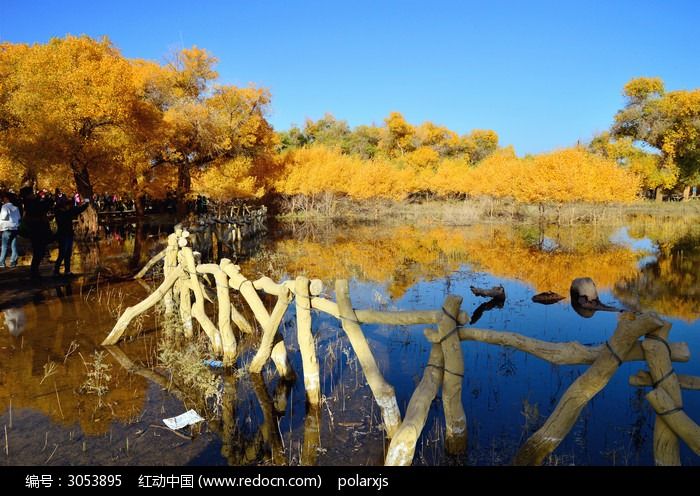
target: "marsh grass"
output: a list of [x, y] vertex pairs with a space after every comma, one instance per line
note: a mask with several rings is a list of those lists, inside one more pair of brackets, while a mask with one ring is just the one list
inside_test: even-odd
[[183, 342], [175, 336], [161, 339], [158, 352], [159, 365], [169, 371], [172, 385], [184, 394], [183, 402], [201, 412], [202, 411], [213, 417], [217, 416], [221, 411], [223, 396], [223, 380], [221, 376], [214, 373], [205, 365], [204, 359], [208, 354], [208, 348], [205, 339], [196, 339], [191, 341]]
[[97, 396], [97, 403], [96, 410], [106, 405], [104, 398], [110, 390], [111, 372], [112, 365], [106, 361], [106, 353], [101, 351], [96, 350], [93, 354], [93, 360], [87, 363], [80, 353], [83, 363], [86, 369], [86, 379], [80, 387], [80, 392], [87, 394], [91, 394]]
[[280, 200], [277, 205], [279, 218], [285, 220], [309, 220], [380, 221], [384, 223], [423, 223], [449, 225], [467, 225], [486, 222], [503, 223], [538, 223], [564, 225], [592, 224], [601, 225], [619, 225], [636, 216], [652, 216], [668, 220], [677, 219], [700, 218], [700, 201], [678, 202], [664, 202], [660, 203], [640, 200], [629, 204], [596, 204], [577, 202], [562, 204], [531, 204], [517, 203], [510, 199], [499, 199], [487, 197], [460, 198], [445, 198], [427, 197], [410, 201], [393, 201], [376, 199], [359, 201], [335, 195], [333, 198], [290, 198]]

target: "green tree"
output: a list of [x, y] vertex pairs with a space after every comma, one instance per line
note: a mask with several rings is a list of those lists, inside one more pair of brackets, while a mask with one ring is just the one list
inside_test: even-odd
[[661, 155], [659, 166], [659, 176], [667, 178], [677, 175], [678, 182], [686, 187], [684, 193], [688, 197], [690, 185], [700, 183], [700, 89], [666, 92], [662, 79], [645, 77], [631, 80], [625, 86], [623, 92], [627, 100], [624, 108], [616, 114], [611, 134], [616, 138], [627, 137], [644, 143], [658, 150]]

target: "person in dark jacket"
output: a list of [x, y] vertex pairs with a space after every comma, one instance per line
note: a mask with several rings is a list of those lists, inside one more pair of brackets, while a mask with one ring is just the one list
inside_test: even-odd
[[62, 198], [56, 203], [55, 214], [55, 218], [57, 226], [56, 239], [58, 243], [59, 250], [58, 257], [55, 263], [54, 271], [54, 275], [59, 275], [60, 266], [63, 262], [65, 266], [64, 275], [71, 275], [71, 270], [70, 266], [72, 254], [74, 234], [73, 227], [73, 220], [77, 218], [80, 214], [88, 208], [89, 204], [87, 201], [82, 205], [74, 207], [72, 199]]
[[31, 278], [36, 279], [40, 278], [39, 268], [40, 264], [46, 253], [47, 246], [51, 241], [53, 236], [47, 215], [52, 204], [46, 198], [42, 198], [35, 194], [32, 187], [24, 187], [20, 191], [24, 206], [24, 216], [22, 221], [25, 228], [26, 236], [31, 240], [32, 246], [32, 258], [30, 270]]

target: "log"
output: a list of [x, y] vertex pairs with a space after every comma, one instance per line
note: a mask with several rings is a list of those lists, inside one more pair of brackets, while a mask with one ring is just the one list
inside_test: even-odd
[[700, 455], [700, 427], [682, 410], [672, 412], [677, 407], [672, 398], [662, 388], [657, 388], [647, 394], [646, 398], [652, 406], [658, 415], [670, 412], [662, 416], [663, 420], [673, 431], [678, 437], [682, 439], [695, 454]]
[[617, 328], [609, 341], [610, 349], [606, 347], [587, 370], [575, 380], [562, 396], [556, 407], [540, 429], [531, 436], [519, 450], [514, 460], [514, 465], [539, 465], [558, 446], [574, 425], [581, 411], [590, 400], [606, 385], [617, 370], [620, 364], [611, 350], [615, 350], [618, 356], [625, 356], [640, 336], [659, 329], [664, 323], [656, 315], [647, 313], [637, 316], [631, 313], [624, 313], [619, 317]]
[[204, 304], [204, 300], [203, 291], [197, 275], [197, 268], [191, 248], [183, 246], [180, 251], [181, 263], [186, 269], [190, 277], [189, 281], [195, 298], [191, 313], [193, 317], [197, 320], [211, 342], [214, 353], [218, 355], [222, 354], [223, 350], [221, 337], [219, 331], [206, 314]]
[[[683, 405], [680, 385], [674, 372], [669, 349], [664, 344], [668, 338], [671, 327], [671, 323], [667, 323], [662, 327], [647, 336], [641, 344], [653, 381], [660, 381], [657, 386], [665, 391], [678, 408]], [[656, 415], [653, 438], [655, 462], [657, 466], [681, 466], [679, 439], [666, 423], [663, 417]], [[662, 338], [663, 342], [658, 340]]]
[[184, 268], [177, 266], [174, 270], [170, 272], [163, 282], [155, 291], [142, 301], [132, 307], [128, 307], [122, 314], [108, 336], [101, 343], [103, 346], [116, 344], [131, 321], [131, 320], [151, 308], [159, 301], [164, 298], [166, 293], [171, 289], [175, 282], [183, 272]]
[[[265, 276], [253, 281], [253, 285], [256, 289], [271, 295], [280, 295], [285, 288], [295, 294], [296, 288], [295, 290], [296, 284], [294, 280], [288, 280], [278, 284], [268, 277]], [[314, 296], [320, 295], [323, 289], [323, 284], [321, 280], [317, 279], [310, 280], [309, 289], [310, 294]]]
[[232, 320], [241, 331], [247, 334], [254, 334], [254, 328], [246, 318], [246, 317], [239, 312], [233, 303], [231, 305], [231, 316]]
[[223, 350], [223, 361], [225, 366], [234, 366], [237, 356], [237, 345], [231, 324], [231, 305], [229, 291], [228, 277], [217, 264], [201, 264], [197, 266], [197, 273], [208, 274], [213, 275], [216, 284], [218, 317], [218, 327], [222, 342]]
[[142, 279], [145, 275], [152, 267], [165, 258], [168, 248], [166, 247], [158, 253], [151, 258], [144, 266], [132, 279], [136, 280]]
[[387, 383], [380, 371], [359, 324], [349, 296], [349, 288], [348, 281], [340, 279], [335, 282], [336, 297], [342, 326], [356, 354], [361, 367], [376, 401], [381, 411], [387, 436], [391, 438], [399, 427], [401, 418], [393, 387]]
[[316, 354], [316, 345], [312, 331], [311, 305], [310, 290], [310, 282], [308, 278], [299, 275], [295, 280], [296, 303], [297, 338], [302, 359], [303, 375], [307, 401], [310, 405], [317, 406], [320, 404], [320, 389], [319, 366], [318, 360]]
[[430, 407], [438, 392], [443, 380], [443, 373], [444, 359], [441, 345], [433, 343], [425, 371], [421, 381], [418, 385], [409, 402], [403, 422], [392, 439], [387, 452], [385, 466], [410, 466], [413, 460], [417, 441], [421, 434], [426, 422]]
[[287, 292], [287, 295], [280, 295], [268, 320], [263, 326], [263, 333], [259, 347], [255, 355], [250, 364], [249, 369], [251, 373], [260, 374], [263, 367], [270, 357], [275, 337], [278, 328], [291, 300], [291, 293]]
[[[370, 310], [358, 310], [354, 310], [358, 321], [362, 324], [408, 325], [429, 324], [437, 324], [443, 316], [442, 311], [407, 311], [385, 312]], [[339, 318], [338, 304], [324, 298], [314, 297], [311, 300], [311, 308]], [[461, 326], [469, 321], [469, 316], [464, 312], [460, 312], [458, 320]]]
[[502, 301], [506, 299], [505, 291], [503, 286], [495, 286], [491, 288], [481, 288], [470, 286], [471, 291], [475, 296], [482, 297], [492, 298], [497, 299]]
[[547, 291], [545, 292], [539, 293], [533, 296], [532, 299], [533, 302], [542, 304], [547, 305], [553, 304], [566, 298], [565, 297], [554, 292]]
[[240, 273], [240, 267], [231, 263], [229, 259], [224, 258], [220, 262], [221, 269], [229, 276], [231, 288], [237, 290], [246, 301], [253, 312], [256, 319], [263, 328], [270, 317], [261, 300], [253, 283]]
[[[629, 377], [629, 385], [636, 387], [651, 387], [654, 381], [652, 380], [651, 375], [648, 371], [638, 371], [636, 375]], [[700, 377], [680, 374], [677, 378], [681, 388], [691, 390], [700, 390]]]
[[281, 379], [291, 383], [296, 380], [296, 375], [288, 359], [288, 356], [284, 341], [280, 333], [275, 333], [275, 341], [270, 356], [276, 368]]
[[[458, 333], [461, 341], [474, 341], [506, 346], [525, 352], [557, 365], [569, 365], [592, 364], [606, 347], [605, 345], [587, 346], [577, 342], [570, 342], [554, 343], [527, 337], [517, 333], [475, 328], [460, 328]], [[672, 360], [676, 362], [687, 362], [691, 356], [686, 343], [680, 342], [671, 344]], [[636, 342], [624, 358], [624, 361], [639, 361], [644, 360], [641, 344]], [[429, 330], [426, 330], [426, 338], [431, 342], [437, 342], [440, 338]]]
[[442, 385], [442, 395], [446, 426], [446, 449], [449, 454], [459, 454], [465, 452], [467, 445], [467, 423], [462, 401], [462, 386], [464, 374], [464, 363], [461, 345], [457, 332], [457, 318], [462, 300], [462, 296], [448, 295], [443, 305], [444, 316], [438, 325], [437, 333], [441, 344], [444, 360], [444, 371]]

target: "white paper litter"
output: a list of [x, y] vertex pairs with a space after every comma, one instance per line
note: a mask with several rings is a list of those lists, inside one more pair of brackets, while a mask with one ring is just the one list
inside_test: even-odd
[[163, 421], [167, 427], [173, 430], [177, 430], [189, 425], [195, 424], [204, 420], [197, 412], [192, 409], [178, 416], [170, 418], [163, 419]]

